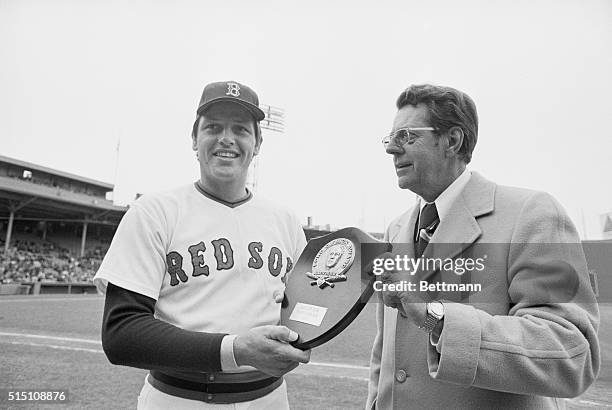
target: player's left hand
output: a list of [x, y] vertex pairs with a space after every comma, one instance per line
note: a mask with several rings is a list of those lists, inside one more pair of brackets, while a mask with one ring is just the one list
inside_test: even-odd
[[[413, 291], [407, 290], [387, 290], [380, 291], [382, 300], [385, 305], [398, 310], [401, 316], [411, 319], [417, 326], [423, 325], [426, 317], [426, 308], [425, 301], [418, 290]], [[417, 277], [404, 270], [398, 271], [394, 269], [390, 270], [386, 270], [376, 279], [379, 280], [385, 285], [396, 284], [418, 283]], [[378, 256], [378, 258], [387, 259], [395, 259], [396, 255], [392, 253], [388, 252]]]
[[234, 356], [238, 365], [249, 365], [254, 367], [265, 373], [275, 376], [280, 376], [294, 369], [301, 363], [307, 363], [310, 359], [310, 350], [303, 351], [292, 346], [290, 343], [296, 341], [299, 337], [297, 333], [284, 326], [274, 326], [266, 325], [264, 326], [256, 327], [243, 334], [238, 335], [234, 340]]

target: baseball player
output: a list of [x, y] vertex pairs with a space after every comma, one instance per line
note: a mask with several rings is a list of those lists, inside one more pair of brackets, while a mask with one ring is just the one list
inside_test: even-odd
[[299, 336], [284, 326], [277, 326], [285, 278], [305, 245], [305, 236], [297, 218], [285, 209], [252, 194], [246, 187], [247, 170], [254, 156], [258, 154], [262, 141], [259, 123], [264, 117], [255, 92], [247, 86], [232, 81], [209, 84], [204, 88], [192, 134], [192, 147], [199, 161], [200, 177], [198, 181], [167, 192], [143, 196], [134, 203], [123, 217], [94, 282], [106, 295], [102, 333], [103, 348], [111, 363], [150, 369], [138, 400], [138, 409], [192, 408], [255, 409], [288, 408], [286, 388], [282, 375], [309, 360], [310, 352], [296, 349], [289, 344]]

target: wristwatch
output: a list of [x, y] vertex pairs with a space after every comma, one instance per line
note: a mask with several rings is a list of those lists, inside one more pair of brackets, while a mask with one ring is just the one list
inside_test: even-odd
[[430, 334], [438, 323], [444, 318], [445, 309], [443, 303], [439, 301], [426, 302], [426, 317], [424, 323], [419, 327], [429, 334]]

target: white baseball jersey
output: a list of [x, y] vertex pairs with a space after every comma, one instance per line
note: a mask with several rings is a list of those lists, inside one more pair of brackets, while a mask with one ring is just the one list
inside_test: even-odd
[[143, 196], [133, 204], [123, 217], [104, 260], [93, 281], [103, 293], [108, 282], [156, 300], [155, 317], [184, 329], [202, 332], [240, 334], [256, 326], [277, 324], [280, 316], [280, 304], [274, 301], [274, 291], [284, 291], [284, 279], [299, 256], [306, 242], [304, 233], [295, 215], [263, 199], [252, 197], [242, 203], [229, 205], [207, 194], [192, 184], [168, 192]]

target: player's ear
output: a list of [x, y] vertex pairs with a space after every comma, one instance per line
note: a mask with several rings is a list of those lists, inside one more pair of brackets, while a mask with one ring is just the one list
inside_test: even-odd
[[192, 136], [192, 150], [197, 151], [197, 138], [198, 130], [200, 119], [202, 117], [198, 116], [195, 121], [192, 129], [192, 133], [191, 138]]
[[263, 139], [262, 137], [261, 130], [259, 123], [256, 123], [255, 128], [255, 145], [253, 153], [253, 157], [254, 156], [258, 155]]

